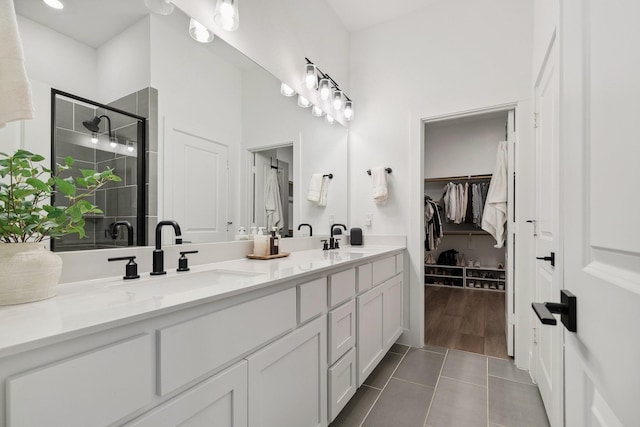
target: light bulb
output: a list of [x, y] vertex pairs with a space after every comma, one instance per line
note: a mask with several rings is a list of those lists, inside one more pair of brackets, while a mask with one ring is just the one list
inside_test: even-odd
[[214, 34], [210, 31], [203, 25], [195, 19], [191, 18], [189, 28], [189, 33], [192, 38], [197, 41], [201, 43], [208, 43], [214, 40]]
[[350, 121], [353, 117], [353, 114], [352, 101], [348, 100], [345, 102], [345, 106], [344, 111], [343, 113], [345, 118]]
[[329, 99], [331, 92], [330, 83], [328, 79], [324, 78], [320, 80], [319, 84], [319, 88], [320, 98], [325, 101]]
[[336, 110], [340, 110], [343, 104], [342, 95], [342, 91], [338, 90], [335, 90], [333, 95], [333, 99], [332, 104], [334, 109]]
[[327, 114], [325, 117], [326, 120], [328, 124], [334, 124], [335, 120], [331, 115]]
[[309, 63], [305, 65], [304, 86], [309, 89], [315, 89], [317, 86], [316, 65]]
[[127, 151], [129, 152], [133, 152], [134, 150], [133, 142], [131, 141], [127, 141]]
[[281, 94], [288, 97], [296, 95], [295, 94], [295, 92], [291, 87], [284, 83], [281, 83], [281, 88], [280, 90]]
[[219, 25], [225, 30], [230, 31], [234, 31], [239, 27], [239, 23], [238, 0], [218, 0], [216, 12], [214, 16], [214, 21]]
[[111, 137], [110, 142], [110, 147], [112, 148], [116, 148], [118, 144], [117, 145], [117, 141], [115, 137]]
[[45, 4], [52, 8], [59, 10], [63, 9], [64, 8], [64, 4], [61, 1], [57, 0], [43, 0]]
[[311, 102], [308, 99], [301, 95], [298, 95], [298, 106], [305, 108], [306, 108], [311, 106]]
[[313, 116], [317, 117], [321, 117], [324, 115], [324, 111], [319, 107], [315, 105], [314, 104], [311, 111]]
[[98, 134], [96, 132], [92, 132], [90, 141], [94, 144], [97, 144], [98, 142]]

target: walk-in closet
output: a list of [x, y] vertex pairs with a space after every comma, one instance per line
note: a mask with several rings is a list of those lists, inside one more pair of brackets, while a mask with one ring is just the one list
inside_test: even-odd
[[509, 324], [513, 310], [513, 263], [509, 248], [513, 248], [513, 198], [515, 193], [514, 154], [515, 145], [514, 110], [507, 107], [502, 109], [448, 117], [426, 122], [424, 130], [425, 158], [424, 165], [425, 251], [424, 273], [425, 295], [425, 344], [445, 347], [505, 358], [513, 354], [513, 327]]

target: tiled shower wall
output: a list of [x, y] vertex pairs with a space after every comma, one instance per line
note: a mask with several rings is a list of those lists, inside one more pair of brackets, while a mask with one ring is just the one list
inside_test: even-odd
[[[104, 215], [86, 219], [86, 238], [78, 239], [77, 235], [66, 236], [56, 241], [56, 250], [80, 250], [127, 246], [127, 230], [120, 227], [117, 239], [112, 239], [110, 233], [110, 225], [116, 221], [123, 220], [131, 223], [135, 232], [137, 208], [137, 148], [131, 155], [124, 148], [128, 140], [136, 141], [138, 121], [127, 116], [108, 111], [107, 115], [111, 118], [112, 130], [122, 147], [117, 150], [108, 150], [108, 136], [101, 133], [99, 145], [106, 148], [99, 150], [89, 142], [90, 132], [82, 125], [82, 121], [105, 113], [104, 109], [93, 109], [84, 104], [58, 98], [56, 102], [56, 163], [64, 163], [64, 156], [69, 155], [76, 160], [72, 172], [73, 176], [78, 176], [80, 168], [93, 169], [101, 171], [109, 167], [114, 168], [114, 173], [122, 178], [122, 183], [111, 182], [96, 192], [95, 197], [90, 200], [104, 210]], [[147, 202], [145, 212], [145, 222], [148, 232], [148, 245], [153, 243], [153, 232], [157, 221], [157, 90], [150, 87], [121, 98], [110, 105], [116, 108], [142, 116], [147, 118], [147, 149], [144, 154], [147, 164], [145, 183], [147, 190]], [[99, 128], [106, 131], [105, 118]], [[134, 246], [138, 243], [134, 231]]]

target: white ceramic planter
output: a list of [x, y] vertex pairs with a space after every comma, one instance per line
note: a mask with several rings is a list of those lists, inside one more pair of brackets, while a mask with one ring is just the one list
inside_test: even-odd
[[0, 305], [10, 305], [41, 300], [53, 297], [56, 293], [55, 287], [60, 279], [62, 264], [60, 256], [52, 252], [47, 248], [45, 243], [0, 243]]

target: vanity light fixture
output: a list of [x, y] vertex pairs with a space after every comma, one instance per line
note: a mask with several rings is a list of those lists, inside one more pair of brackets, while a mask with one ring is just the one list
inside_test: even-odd
[[298, 106], [302, 107], [303, 108], [307, 108], [311, 106], [312, 105], [310, 101], [306, 98], [303, 96], [299, 94], [298, 97]]
[[234, 31], [238, 29], [239, 25], [239, 17], [238, 0], [217, 0], [216, 8], [214, 14], [214, 21], [226, 31]]
[[311, 111], [313, 116], [317, 117], [321, 117], [324, 115], [324, 111], [319, 107], [315, 105], [314, 104]]
[[328, 75], [327, 77], [323, 77], [319, 82], [319, 86], [318, 90], [320, 95], [320, 98], [325, 101], [328, 100], [331, 94], [330, 79], [329, 81]]
[[331, 100], [331, 104], [335, 112], [332, 116], [327, 115], [327, 121], [333, 123], [336, 115], [344, 114], [344, 118], [349, 121], [353, 119], [353, 102], [339, 87], [338, 83], [327, 74], [325, 73], [310, 60], [305, 57], [306, 61], [303, 78], [303, 85], [308, 89], [317, 89], [319, 99], [323, 101], [327, 101]]
[[284, 83], [281, 83], [281, 86], [280, 93], [285, 96], [288, 97], [294, 96], [296, 94], [295, 92], [291, 87]]
[[325, 117], [327, 123], [330, 124], [334, 124], [335, 120], [334, 117], [328, 114]]
[[174, 6], [170, 0], [143, 0], [148, 9], [154, 13], [162, 15], [170, 15], [174, 10]]
[[316, 89], [318, 86], [318, 79], [316, 67], [314, 64], [309, 62], [305, 66], [303, 78], [303, 85], [308, 89]]
[[348, 100], [346, 101], [345, 102], [344, 110], [343, 113], [346, 120], [351, 121], [353, 117], [353, 113], [352, 102], [351, 100]]
[[132, 152], [134, 151], [134, 147], [133, 142], [134, 141], [128, 140], [127, 139], [126, 146], [128, 152]]
[[214, 33], [210, 31], [203, 25], [195, 19], [191, 18], [189, 26], [189, 33], [192, 38], [198, 42], [203, 43], [208, 43], [214, 41]]
[[92, 132], [90, 142], [94, 144], [97, 144], [99, 140], [98, 139], [98, 133], [96, 132]]
[[59, 0], [43, 0], [46, 5], [54, 9], [60, 10], [64, 8], [64, 4]]
[[118, 144], [117, 139], [115, 137], [111, 137], [110, 142], [110, 147], [112, 148], [116, 148]]

